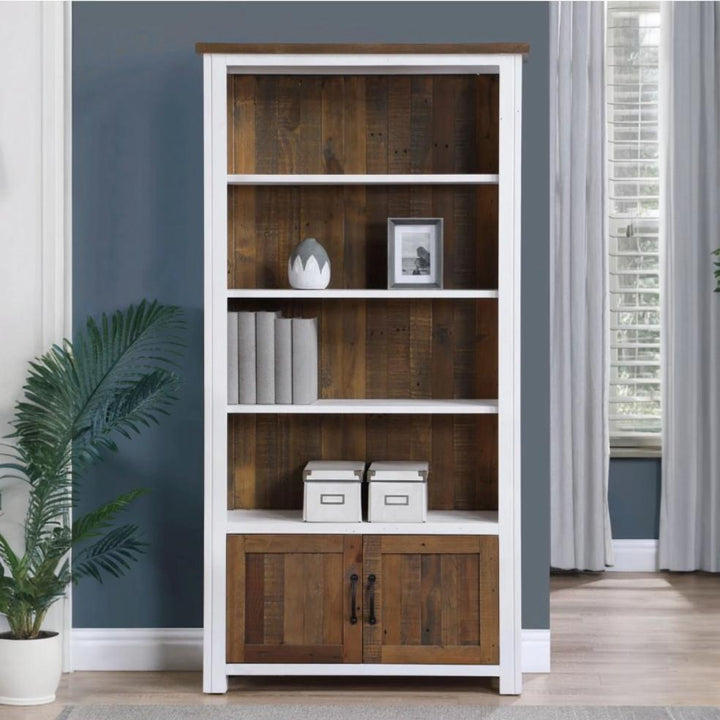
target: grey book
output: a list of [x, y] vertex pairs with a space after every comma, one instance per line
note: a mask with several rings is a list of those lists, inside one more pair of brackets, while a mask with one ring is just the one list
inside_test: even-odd
[[275, 321], [279, 313], [259, 310], [256, 314], [256, 383], [257, 404], [275, 404]]
[[279, 404], [292, 404], [292, 319], [278, 318], [275, 321], [275, 401]]
[[238, 312], [238, 321], [237, 343], [238, 349], [238, 404], [253, 404], [257, 403], [256, 392], [256, 324], [254, 312]]
[[318, 400], [318, 329], [317, 318], [307, 319], [296, 319], [292, 319], [292, 396], [293, 404], [310, 404]]
[[230, 310], [227, 314], [227, 404], [238, 404], [238, 313]]

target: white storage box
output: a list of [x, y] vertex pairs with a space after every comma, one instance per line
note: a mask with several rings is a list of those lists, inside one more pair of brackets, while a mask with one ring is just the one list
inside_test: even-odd
[[375, 462], [371, 464], [368, 473], [369, 488], [368, 493], [368, 521], [373, 522], [396, 523], [419, 523], [427, 521], [427, 481], [429, 466], [427, 462], [401, 462]]
[[365, 463], [361, 461], [311, 461], [306, 464], [303, 474], [304, 486], [303, 520], [307, 522], [362, 522], [362, 503], [361, 494]]

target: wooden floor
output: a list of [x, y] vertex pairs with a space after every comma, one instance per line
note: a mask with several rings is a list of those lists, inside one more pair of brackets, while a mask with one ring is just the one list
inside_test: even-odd
[[720, 705], [720, 576], [697, 574], [639, 574], [607, 573], [553, 577], [551, 594], [552, 672], [547, 675], [525, 675], [522, 697], [499, 697], [486, 681], [459, 679], [288, 679], [235, 679], [226, 696], [206, 696], [201, 693], [201, 677], [196, 673], [76, 673], [62, 678], [57, 704], [38, 708], [0, 708], [0, 720], [44, 720], [56, 717], [62, 704], [228, 704], [313, 703], [445, 704], [704, 705]]

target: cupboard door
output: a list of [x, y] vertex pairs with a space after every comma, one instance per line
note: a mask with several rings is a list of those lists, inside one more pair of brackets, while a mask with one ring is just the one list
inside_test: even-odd
[[[280, 535], [230, 535], [227, 541], [227, 661], [233, 663], [356, 663], [362, 661], [362, 591], [361, 568], [362, 540], [359, 536]], [[355, 614], [351, 605], [355, 595]]]
[[495, 536], [364, 536], [363, 575], [365, 601], [363, 661], [367, 663], [428, 664], [498, 664], [498, 544]]

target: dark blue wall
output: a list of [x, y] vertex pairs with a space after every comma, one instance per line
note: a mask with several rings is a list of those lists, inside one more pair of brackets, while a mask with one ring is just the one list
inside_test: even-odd
[[661, 461], [654, 459], [612, 459], [610, 464], [609, 487], [609, 502], [613, 539], [658, 539], [661, 478]]
[[123, 488], [142, 486], [153, 489], [131, 514], [151, 543], [148, 554], [126, 578], [108, 581], [101, 587], [87, 580], [74, 593], [74, 624], [78, 627], [192, 627], [202, 623], [202, 82], [201, 59], [193, 53], [195, 41], [282, 42], [448, 42], [529, 41], [532, 50], [524, 69], [523, 186], [522, 424], [523, 502], [523, 627], [549, 628], [549, 471], [548, 304], [549, 282], [548, 229], [548, 7], [546, 3], [448, 2], [137, 3], [83, 2], [73, 6], [73, 114], [74, 316], [76, 327], [87, 315], [122, 307], [145, 296], [184, 307], [190, 326], [183, 397], [170, 419], [125, 447], [88, 480], [81, 496], [86, 506]]

